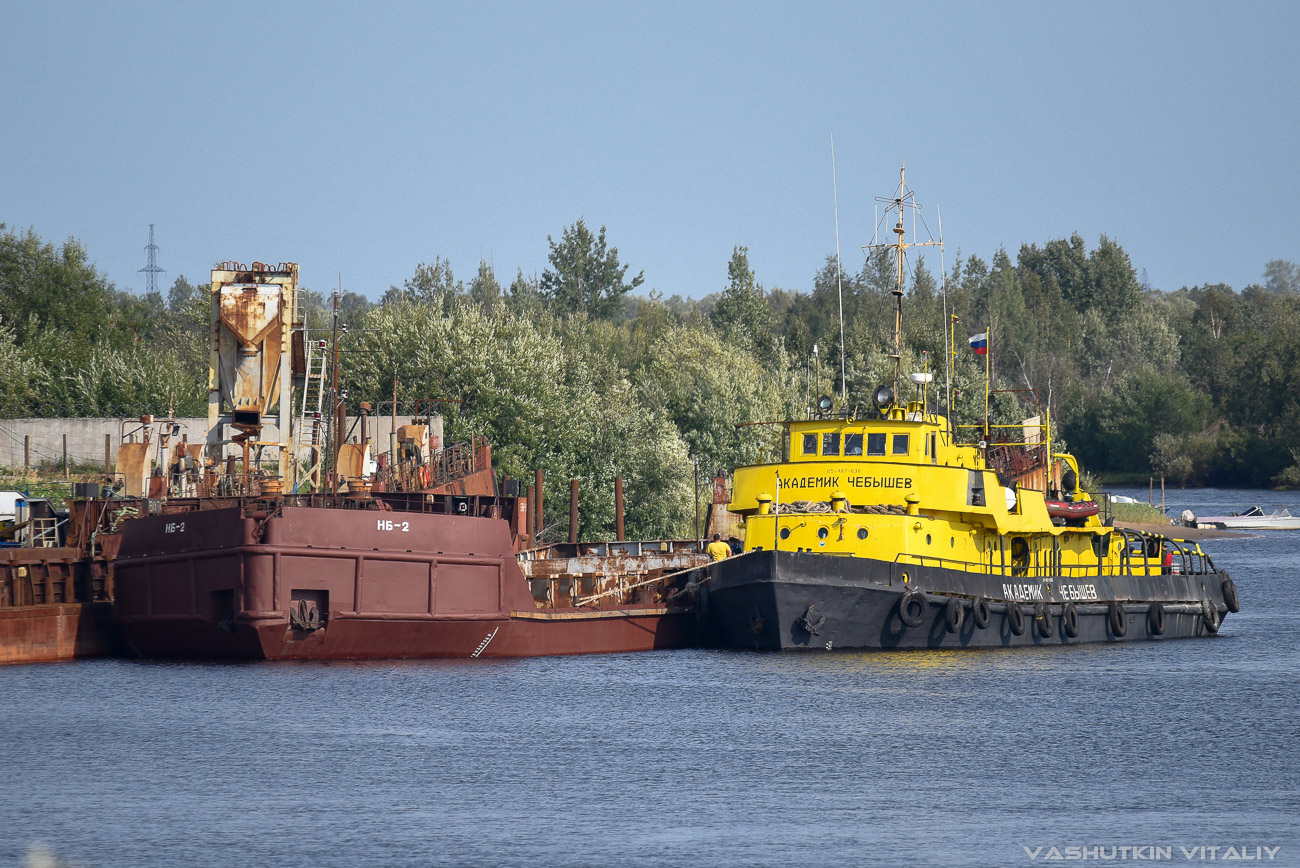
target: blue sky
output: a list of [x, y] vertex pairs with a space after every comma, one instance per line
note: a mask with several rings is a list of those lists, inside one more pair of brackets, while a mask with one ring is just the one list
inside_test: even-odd
[[901, 162], [929, 220], [941, 207], [948, 265], [957, 252], [983, 256], [1079, 232], [1093, 247], [1103, 232], [1120, 242], [1154, 287], [1259, 281], [1268, 259], [1300, 260], [1300, 168], [1297, 163], [1300, 5], [1292, 3], [655, 3], [5, 3], [0, 6], [0, 221], [56, 241], [75, 235], [118, 287], [142, 290], [148, 224], [155, 224], [165, 287], [180, 273], [199, 284], [216, 260], [298, 261], [307, 286], [325, 291], [336, 285], [374, 297], [440, 255], [468, 282], [482, 256], [503, 280], [546, 268], [547, 239], [580, 217], [608, 228], [608, 239], [651, 289], [697, 297], [722, 288], [732, 246], [745, 244], [761, 284], [805, 290], [835, 243], [829, 138], [834, 135], [838, 166], [841, 240], [846, 267], [855, 271], [872, 230], [874, 197], [892, 192]]

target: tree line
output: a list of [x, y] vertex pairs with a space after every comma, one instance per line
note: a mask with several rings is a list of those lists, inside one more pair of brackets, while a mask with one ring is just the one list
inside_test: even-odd
[[[867, 257], [857, 269], [841, 270], [833, 254], [814, 272], [808, 289], [763, 287], [740, 245], [719, 272], [718, 291], [697, 300], [648, 290], [606, 237], [580, 219], [549, 240], [548, 265], [537, 275], [518, 270], [508, 282], [481, 261], [467, 283], [439, 255], [374, 302], [354, 291], [340, 296], [343, 383], [351, 402], [389, 403], [395, 387], [403, 414], [423, 400], [439, 399], [451, 441], [477, 434], [491, 439], [499, 469], [520, 478], [541, 467], [552, 480], [580, 479], [584, 535], [601, 535], [612, 525], [614, 476], [626, 480], [629, 532], [646, 538], [691, 532], [691, 477], [772, 457], [780, 429], [742, 424], [802, 415], [823, 393], [839, 397], [842, 348], [849, 409], [865, 414], [874, 388], [892, 379], [894, 265], [887, 252]], [[984, 416], [984, 363], [965, 346], [968, 335], [990, 331], [995, 422], [1013, 423], [1038, 411], [1028, 389], [1051, 414], [1054, 436], [1096, 474], [1164, 475], [1172, 484], [1300, 487], [1300, 267], [1280, 259], [1266, 263], [1261, 282], [1241, 289], [1207, 284], [1165, 293], [1143, 285], [1126, 251], [1104, 235], [1093, 248], [1077, 235], [983, 258], [958, 255], [944, 276], [922, 256], [909, 261], [904, 318], [904, 372], [930, 369], [939, 385], [930, 399], [945, 402], [945, 330], [957, 316], [951, 415], [959, 423], [978, 424]], [[95, 269], [85, 248], [73, 239], [61, 245], [0, 225], [0, 412], [7, 416], [133, 416], [144, 412], [201, 415], [206, 411], [208, 309], [205, 288], [179, 276], [165, 295], [122, 292]], [[330, 326], [332, 299], [305, 289], [300, 308], [310, 328]], [[552, 495], [547, 522], [567, 521], [567, 504]]]

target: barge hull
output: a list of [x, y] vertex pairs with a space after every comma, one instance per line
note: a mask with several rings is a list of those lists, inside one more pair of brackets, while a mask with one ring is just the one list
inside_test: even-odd
[[[761, 650], [791, 650], [969, 648], [1063, 645], [1208, 636], [1213, 634], [1205, 606], [1213, 607], [1219, 624], [1228, 612], [1223, 587], [1229, 576], [1222, 572], [1193, 575], [1026, 577], [987, 575], [939, 568], [806, 553], [757, 551], [717, 564], [704, 590], [712, 640], [721, 646]], [[915, 627], [904, 622], [899, 605], [904, 594], [913, 588], [924, 592], [926, 604]], [[975, 597], [989, 601], [988, 625], [978, 626], [971, 610]], [[947, 605], [952, 598], [963, 608], [960, 626], [954, 631], [947, 629]], [[1065, 606], [1072, 605], [1077, 618], [1077, 634], [1067, 636]], [[1118, 633], [1111, 624], [1111, 601], [1117, 601], [1123, 612]], [[1013, 630], [1015, 618], [1009, 607], [1019, 606], [1021, 632]]]
[[235, 509], [136, 518], [126, 528], [116, 567], [118, 623], [129, 647], [141, 657], [185, 659], [356, 659], [535, 656], [639, 651], [690, 646], [696, 639], [694, 610], [649, 602], [612, 606], [539, 608], [514, 553], [506, 522], [484, 518], [285, 506], [281, 514], [250, 519]]
[[222, 628], [206, 619], [174, 619], [126, 622], [122, 626], [133, 653], [144, 658], [286, 660], [465, 658], [498, 658], [628, 652], [685, 647], [695, 642], [695, 620], [692, 614], [680, 610], [631, 612], [615, 617], [592, 617], [590, 612], [571, 619], [538, 621], [524, 616], [463, 621], [379, 619], [333, 616], [326, 627], [306, 634], [294, 628], [287, 619]]
[[87, 657], [110, 656], [119, 652], [120, 645], [113, 622], [113, 605], [109, 602], [81, 603], [25, 606], [0, 610], [0, 664], [60, 661]]

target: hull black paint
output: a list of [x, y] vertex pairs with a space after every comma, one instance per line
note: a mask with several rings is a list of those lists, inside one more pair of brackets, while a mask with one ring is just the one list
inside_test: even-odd
[[[1223, 585], [1228, 576], [1222, 572], [1193, 575], [1026, 577], [979, 574], [932, 567], [808, 553], [756, 551], [717, 563], [704, 587], [703, 616], [716, 643], [728, 647], [765, 650], [810, 649], [974, 648], [1077, 644], [1212, 636], [1227, 613]], [[927, 602], [918, 627], [904, 624], [898, 604], [904, 593], [912, 589], [923, 591]], [[990, 617], [985, 627], [977, 627], [971, 604], [980, 595], [989, 602]], [[1112, 600], [1123, 606], [1124, 629], [1118, 636], [1108, 619]], [[952, 598], [963, 608], [960, 627], [950, 632], [946, 609]], [[1065, 606], [1074, 605], [1077, 616], [1077, 635], [1070, 637], [1064, 628]], [[1007, 604], [1015, 602], [1023, 616], [1023, 631], [1017, 635]]]

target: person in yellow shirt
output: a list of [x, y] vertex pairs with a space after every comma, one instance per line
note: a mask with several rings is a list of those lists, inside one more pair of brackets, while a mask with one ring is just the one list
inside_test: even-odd
[[707, 546], [706, 550], [713, 561], [719, 561], [728, 557], [731, 553], [731, 548], [727, 543], [722, 541], [719, 533], [715, 533], [712, 538], [712, 542]]

